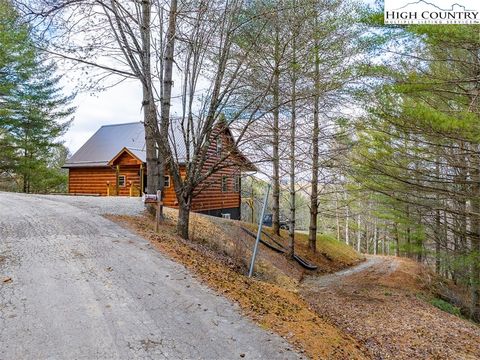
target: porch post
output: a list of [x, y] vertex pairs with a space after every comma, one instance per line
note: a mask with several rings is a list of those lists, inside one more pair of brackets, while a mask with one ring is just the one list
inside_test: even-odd
[[142, 194], [144, 191], [144, 171], [143, 164], [144, 163], [140, 164], [140, 192], [139, 190], [140, 195], [138, 196], [142, 196]]
[[118, 197], [119, 193], [119, 171], [120, 173], [119, 165], [117, 165], [116, 168], [116, 194]]

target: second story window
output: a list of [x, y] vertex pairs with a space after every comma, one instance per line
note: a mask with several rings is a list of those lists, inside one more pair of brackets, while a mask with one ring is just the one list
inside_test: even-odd
[[228, 190], [228, 177], [226, 176], [222, 176], [222, 182], [221, 184], [222, 192], [227, 192]]
[[219, 136], [216, 140], [216, 153], [217, 155], [221, 155], [222, 149], [222, 138], [220, 137]]
[[164, 186], [165, 188], [169, 188], [170, 186], [170, 176], [168, 175], [167, 174], [164, 178]]
[[234, 180], [234, 192], [240, 192], [240, 177], [239, 175], [235, 175]]

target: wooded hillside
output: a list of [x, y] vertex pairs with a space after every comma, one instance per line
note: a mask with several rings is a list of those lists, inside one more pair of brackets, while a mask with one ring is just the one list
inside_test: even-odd
[[[383, 25], [383, 9], [369, 7], [361, 1], [346, 0], [230, 1], [112, 1], [35, 1], [14, 1], [23, 19], [27, 22], [44, 54], [77, 66], [93, 88], [111, 86], [126, 79], [134, 79], [142, 88], [143, 121], [145, 126], [149, 192], [163, 189], [164, 168], [170, 170], [180, 213], [176, 228], [183, 238], [189, 238], [189, 217], [198, 184], [224, 168], [234, 153], [229, 150], [214, 162], [209, 162], [209, 149], [217, 130], [232, 129], [238, 147], [257, 164], [261, 179], [272, 184], [271, 208], [274, 234], [279, 235], [281, 216], [287, 219], [289, 231], [288, 257], [294, 256], [297, 223], [304, 222], [307, 208], [310, 252], [316, 252], [317, 232], [329, 233], [364, 253], [385, 254], [409, 257], [430, 267], [456, 290], [442, 293], [444, 298], [462, 308], [464, 313], [474, 319], [480, 320], [480, 135], [479, 131], [480, 57], [479, 25]], [[186, 157], [181, 159], [169, 142], [171, 107], [176, 98], [181, 103], [180, 120]], [[65, 124], [51, 130], [58, 136], [65, 128]], [[55, 93], [55, 82], [50, 81], [47, 93]], [[24, 162], [33, 154], [25, 148]], [[3, 133], [2, 142], [10, 139]]]

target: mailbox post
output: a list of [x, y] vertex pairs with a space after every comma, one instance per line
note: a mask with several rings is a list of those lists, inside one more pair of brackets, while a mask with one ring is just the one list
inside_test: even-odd
[[160, 219], [160, 214], [162, 213], [161, 209], [162, 210], [163, 203], [161, 199], [161, 191], [159, 190], [157, 190], [157, 195], [156, 193], [157, 201], [156, 213], [155, 220], [156, 218], [155, 225], [155, 231], [158, 232], [159, 225]]
[[142, 199], [145, 204], [156, 204], [155, 225], [155, 231], [158, 232], [160, 219], [160, 215], [162, 212], [163, 203], [161, 199], [162, 199], [160, 190], [158, 190], [156, 194], [143, 194]]

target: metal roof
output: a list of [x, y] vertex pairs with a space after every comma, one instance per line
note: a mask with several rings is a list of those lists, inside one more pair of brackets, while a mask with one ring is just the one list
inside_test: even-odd
[[[133, 123], [128, 123], [108, 125], [101, 126], [77, 152], [65, 163], [64, 168], [85, 167], [104, 167], [109, 166], [109, 162], [122, 150], [126, 148], [141, 161], [146, 162], [145, 135], [143, 122], [135, 122]], [[179, 164], [186, 161], [186, 148], [182, 130], [179, 122], [172, 122], [169, 127], [169, 141]], [[238, 154], [243, 160], [243, 165], [247, 171], [257, 171], [256, 167], [238, 150]], [[233, 138], [230, 130], [228, 130]]]
[[[140, 122], [133, 123], [128, 123], [108, 125], [103, 126], [68, 160], [64, 166], [65, 168], [80, 167], [99, 167], [108, 166], [109, 161], [115, 157], [124, 147], [133, 153], [136, 157], [145, 162], [146, 161], [145, 140], [144, 124]], [[181, 161], [185, 159], [186, 152], [182, 134], [180, 130], [177, 126], [171, 126], [169, 135], [171, 143], [176, 145], [178, 160]]]

